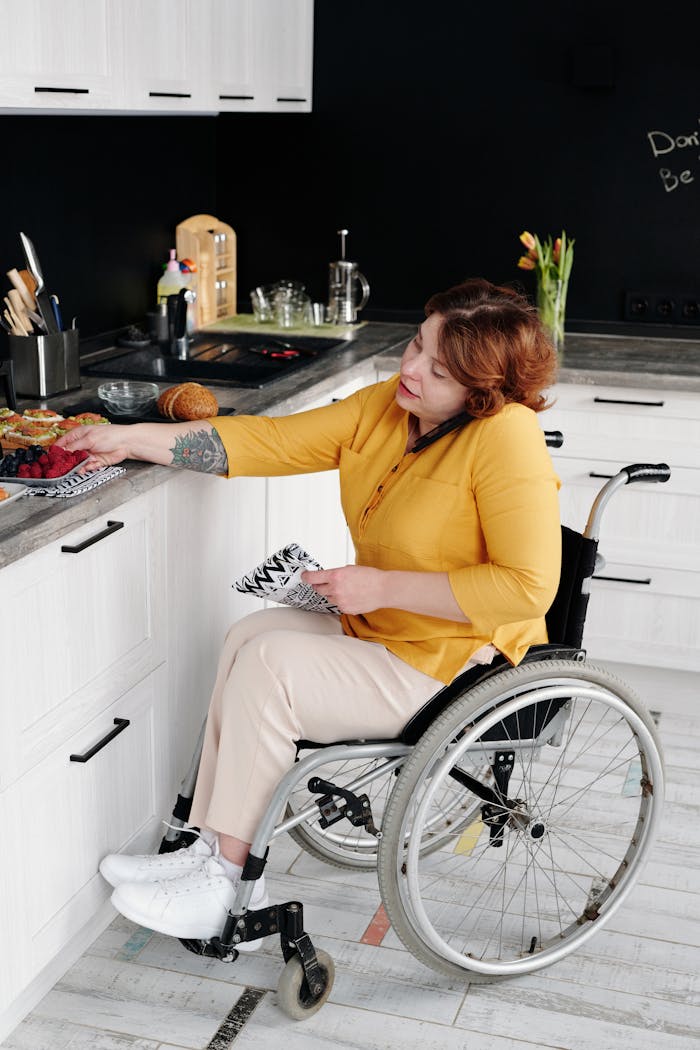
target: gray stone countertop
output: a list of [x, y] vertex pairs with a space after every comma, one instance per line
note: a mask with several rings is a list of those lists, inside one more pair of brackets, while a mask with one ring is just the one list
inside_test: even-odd
[[[302, 410], [348, 380], [367, 374], [369, 364], [377, 363], [392, 370], [397, 369], [403, 347], [415, 330], [415, 325], [370, 322], [359, 327], [344, 343], [299, 372], [288, 375], [260, 390], [213, 386], [221, 407], [234, 408], [237, 414], [261, 414], [280, 415]], [[559, 382], [664, 389], [700, 392], [700, 341], [643, 338], [567, 333]], [[126, 474], [83, 496], [66, 499], [25, 496], [0, 511], [0, 568], [27, 555], [172, 477], [172, 468], [131, 461]], [[81, 390], [50, 399], [50, 407], [60, 412], [63, 407], [94, 397], [101, 379], [84, 376]], [[18, 410], [37, 405], [37, 399], [20, 401]]]
[[[700, 328], [697, 341], [686, 339], [668, 339], [597, 334], [567, 334], [558, 375], [559, 382], [700, 392]], [[381, 358], [388, 367], [398, 367], [400, 355], [395, 348], [382, 354]]]

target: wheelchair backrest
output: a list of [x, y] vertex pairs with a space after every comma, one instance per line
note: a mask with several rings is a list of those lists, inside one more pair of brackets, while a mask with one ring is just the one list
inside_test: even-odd
[[597, 541], [587, 538], [566, 526], [562, 526], [562, 559], [559, 586], [552, 604], [546, 615], [546, 624], [550, 643], [554, 643], [579, 648], [581, 645], [589, 596], [588, 588], [584, 587], [584, 582], [592, 576], [594, 571], [597, 547]]

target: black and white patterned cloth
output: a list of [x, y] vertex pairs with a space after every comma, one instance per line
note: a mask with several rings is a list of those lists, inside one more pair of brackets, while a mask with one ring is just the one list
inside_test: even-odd
[[126, 468], [121, 466], [111, 466], [83, 475], [77, 473], [49, 485], [44, 486], [40, 485], [28, 486], [28, 495], [35, 496], [43, 496], [61, 498], [70, 498], [84, 494], [126, 472]]
[[339, 614], [340, 610], [307, 584], [303, 583], [300, 578], [303, 570], [319, 570], [323, 567], [297, 543], [292, 542], [276, 552], [232, 585], [240, 593], [248, 593], [277, 603], [311, 611]]

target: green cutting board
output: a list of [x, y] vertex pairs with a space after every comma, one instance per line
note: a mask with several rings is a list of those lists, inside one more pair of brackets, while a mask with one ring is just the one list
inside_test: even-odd
[[328, 338], [333, 337], [342, 339], [348, 337], [364, 325], [364, 321], [353, 324], [342, 325], [326, 323], [319, 325], [306, 325], [289, 328], [282, 328], [273, 322], [263, 323], [257, 322], [252, 313], [230, 316], [203, 327], [201, 331], [222, 333], [229, 332], [247, 332], [265, 335], [287, 336], [291, 335]]

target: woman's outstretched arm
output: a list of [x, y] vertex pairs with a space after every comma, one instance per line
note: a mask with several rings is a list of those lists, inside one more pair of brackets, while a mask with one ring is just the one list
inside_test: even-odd
[[70, 431], [57, 440], [56, 444], [71, 450], [84, 449], [89, 453], [81, 468], [82, 472], [119, 463], [126, 459], [140, 460], [168, 466], [181, 467], [216, 474], [228, 474], [228, 461], [226, 451], [218, 434], [208, 421], [198, 420], [169, 424], [151, 423], [96, 425], [81, 426]]

